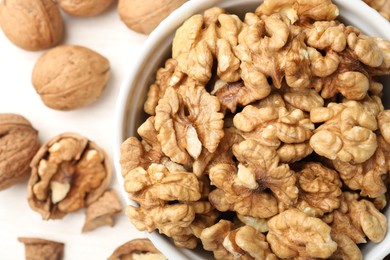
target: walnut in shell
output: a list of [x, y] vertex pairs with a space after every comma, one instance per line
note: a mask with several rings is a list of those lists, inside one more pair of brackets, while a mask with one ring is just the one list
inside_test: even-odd
[[57, 6], [52, 0], [9, 0], [5, 1], [0, 1], [0, 25], [4, 33], [12, 43], [21, 48], [32, 51], [42, 50], [50, 47], [58, 43], [62, 39], [63, 33], [63, 23], [61, 15]]
[[105, 225], [114, 226], [114, 215], [118, 213], [122, 210], [122, 206], [114, 190], [108, 190], [97, 200], [88, 206], [86, 213], [86, 219], [82, 231], [85, 232], [91, 231], [98, 227]]
[[126, 25], [126, 26], [135, 31], [140, 33], [147, 34], [151, 33], [158, 25], [161, 21], [167, 17], [170, 13], [179, 7], [187, 1], [185, 0], [162, 0], [158, 1], [148, 0], [119, 0], [118, 5], [118, 12], [121, 19]]
[[94, 16], [99, 14], [103, 12], [112, 4], [114, 0], [58, 0], [58, 2], [62, 10], [67, 13], [73, 16]]
[[104, 57], [96, 52], [84, 47], [71, 45], [63, 45], [50, 50], [40, 57], [35, 65], [32, 75], [32, 83], [37, 92], [40, 96], [45, 105], [51, 108], [59, 110], [69, 110], [74, 109], [88, 105], [96, 100], [102, 93], [106, 85], [110, 75], [109, 61]]
[[38, 131], [34, 129], [30, 122], [27, 119], [20, 115], [14, 114], [0, 114], [0, 190], [7, 188], [17, 182], [30, 173], [30, 163], [37, 150], [39, 149], [40, 145], [38, 137]]
[[43, 239], [37, 238], [21, 237], [17, 239], [21, 242], [25, 244], [25, 256], [26, 260], [35, 260], [39, 259], [52, 260], [60, 260], [63, 258], [64, 250], [64, 243]]
[[167, 259], [162, 253], [157, 250], [150, 240], [146, 239], [135, 239], [125, 243], [116, 249], [113, 253], [107, 260], [139, 260], [143, 259], [158, 260], [163, 260]]
[[76, 211], [96, 201], [103, 193], [111, 181], [111, 168], [106, 154], [103, 149], [98, 146], [93, 142], [82, 136], [74, 133], [65, 133], [55, 137], [42, 146], [36, 154], [31, 162], [32, 172], [28, 185], [28, 201], [31, 208], [41, 214], [44, 220], [62, 218], [68, 213]]

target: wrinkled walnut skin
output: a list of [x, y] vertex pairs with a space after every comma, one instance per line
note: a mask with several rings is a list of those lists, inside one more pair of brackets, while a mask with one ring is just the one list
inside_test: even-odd
[[19, 181], [31, 172], [30, 163], [36, 152], [39, 149], [40, 145], [38, 137], [38, 131], [34, 129], [30, 122], [22, 116], [17, 114], [0, 114], [0, 191], [9, 187]]
[[[64, 133], [53, 138], [43, 145], [41, 147], [35, 155], [31, 163], [32, 172], [28, 184], [28, 202], [31, 208], [40, 214], [44, 220], [53, 219], [62, 219], [67, 213], [72, 212], [89, 205], [98, 199], [104, 192], [111, 182], [112, 172], [111, 166], [105, 151], [93, 142], [78, 134], [74, 133]], [[50, 183], [41, 188], [44, 198], [43, 200], [38, 199], [35, 187], [43, 181], [39, 174], [40, 164], [43, 160], [47, 160], [47, 156], [55, 153], [49, 153], [49, 149], [64, 139], [70, 139], [75, 140], [79, 146], [75, 148], [77, 153], [74, 157], [70, 158], [70, 162], [76, 166], [75, 175], [71, 177], [73, 182], [67, 196], [57, 203], [53, 204], [49, 193]], [[88, 187], [89, 183], [93, 178], [94, 170], [89, 164], [88, 158], [82, 154], [86, 151], [95, 151], [99, 157], [100, 175], [104, 170], [104, 175], [99, 178], [100, 182], [97, 187], [91, 188], [84, 194], [79, 194], [77, 189]], [[59, 174], [67, 176], [66, 170], [59, 168], [54, 177]], [[89, 177], [83, 181], [82, 176]], [[80, 164], [80, 169], [77, 169]], [[66, 202], [67, 204], [60, 205]]]
[[53, 109], [62, 110], [71, 110], [86, 106], [96, 101], [101, 95], [106, 86], [110, 76], [110, 68], [109, 61], [104, 57], [96, 52], [84, 47], [72, 45], [62, 45], [50, 50], [40, 57], [34, 67], [32, 75], [32, 84], [45, 105]]
[[62, 39], [63, 33], [63, 21], [59, 10], [56, 4], [51, 0], [8, 0], [0, 2], [0, 25], [4, 33], [10, 41], [20, 48], [31, 51], [36, 51], [45, 49], [54, 46]]
[[58, 3], [63, 11], [73, 16], [94, 16], [99, 14], [105, 11], [114, 1], [115, 0], [58, 0]]

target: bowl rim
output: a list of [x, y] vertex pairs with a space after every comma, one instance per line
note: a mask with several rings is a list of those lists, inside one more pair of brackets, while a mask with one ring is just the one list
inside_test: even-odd
[[[138, 57], [132, 63], [121, 84], [117, 98], [114, 117], [113, 146], [114, 165], [116, 172], [116, 178], [119, 183], [122, 196], [126, 201], [126, 205], [137, 205], [128, 196], [123, 187], [123, 178], [121, 173], [120, 156], [120, 147], [122, 143], [128, 136], [124, 133], [125, 121], [128, 109], [128, 97], [135, 86], [137, 75], [142, 74], [142, 69], [145, 65], [152, 54], [153, 49], [156, 49], [161, 41], [173, 34], [178, 27], [188, 18], [192, 15], [200, 12], [210, 7], [224, 3], [235, 1], [233, 0], [198, 0], [194, 1], [188, 1], [174, 11], [164, 20], [159, 25], [147, 38]], [[371, 28], [376, 28], [377, 34], [368, 34], [372, 36], [378, 36], [390, 41], [390, 22], [361, 0], [350, 1], [340, 0], [331, 0], [341, 9], [347, 9], [355, 14], [359, 14], [364, 13], [366, 18], [363, 22]], [[177, 248], [175, 246], [156, 231], [151, 233], [144, 231], [145, 235], [149, 238], [162, 253], [172, 259], [204, 259], [195, 254], [192, 250]], [[376, 247], [374, 251], [364, 256], [370, 259], [383, 259], [390, 251], [390, 234], [388, 233], [384, 239], [381, 244], [388, 244], [389, 246], [384, 246]], [[261, 4], [262, 0], [241, 0], [240, 2]], [[388, 221], [388, 232], [390, 231], [390, 221]]]

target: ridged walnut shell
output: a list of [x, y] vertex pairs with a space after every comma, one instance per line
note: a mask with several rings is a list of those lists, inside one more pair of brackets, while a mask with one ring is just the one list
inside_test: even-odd
[[10, 41], [20, 48], [31, 51], [36, 51], [45, 49], [55, 45], [62, 39], [63, 33], [63, 23], [61, 15], [57, 6], [52, 0], [4, 0], [0, 2], [0, 25], [4, 33]]
[[51, 139], [40, 148], [34, 157], [31, 163], [32, 172], [28, 184], [28, 203], [32, 209], [41, 214], [42, 218], [46, 220], [51, 219], [61, 219], [67, 214], [88, 206], [99, 198], [110, 184], [112, 177], [112, 169], [106, 152], [95, 143], [80, 135], [75, 133], [63, 133]]
[[58, 0], [58, 2], [62, 10], [70, 15], [75, 16], [94, 16], [99, 14], [106, 10], [113, 2], [115, 0]]
[[39, 149], [40, 145], [38, 137], [38, 131], [34, 129], [30, 122], [27, 119], [20, 115], [14, 114], [0, 114], [0, 190], [6, 189], [20, 180], [31, 172], [30, 163], [36, 152]]
[[53, 48], [40, 57], [35, 65], [32, 75], [32, 83], [45, 105], [51, 108], [59, 110], [70, 110], [86, 106], [97, 100], [102, 93], [106, 85], [110, 75], [109, 61], [104, 57], [96, 52], [84, 47], [71, 45], [64, 45]]
[[118, 5], [118, 12], [121, 19], [126, 25], [129, 28], [135, 31], [140, 33], [147, 34], [151, 33], [159, 24], [163, 20], [172, 12], [186, 2], [186, 0], [162, 0], [158, 1], [150, 0], [119, 0]]

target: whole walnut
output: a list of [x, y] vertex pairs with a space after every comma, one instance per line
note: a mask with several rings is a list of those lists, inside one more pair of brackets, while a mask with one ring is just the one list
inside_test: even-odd
[[114, 1], [115, 0], [58, 0], [58, 2], [62, 10], [67, 13], [73, 16], [94, 16], [99, 14], [106, 10]]
[[121, 19], [126, 25], [126, 26], [135, 31], [140, 33], [147, 34], [151, 33], [158, 25], [161, 21], [165, 19], [168, 15], [180, 6], [186, 2], [186, 0], [162, 0], [158, 1], [150, 0], [119, 0], [118, 5], [118, 12]]
[[57, 6], [52, 0], [9, 0], [5, 1], [0, 1], [0, 25], [4, 33], [12, 43], [21, 48], [32, 51], [42, 50], [50, 47], [58, 43], [62, 39], [63, 33], [63, 23], [61, 15]]
[[32, 75], [32, 83], [45, 105], [51, 108], [59, 110], [70, 110], [82, 107], [90, 104], [96, 100], [100, 96], [106, 85], [110, 75], [109, 61], [104, 57], [96, 52], [84, 47], [72, 45], [62, 45], [50, 50], [40, 57], [35, 65]]
[[30, 122], [27, 119], [20, 115], [14, 114], [0, 114], [0, 190], [7, 188], [15, 183], [30, 173], [30, 163], [37, 150], [39, 149], [40, 145], [38, 137], [38, 131], [34, 129]]

